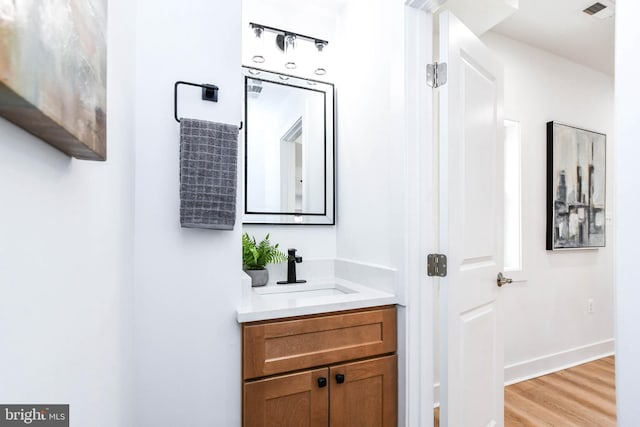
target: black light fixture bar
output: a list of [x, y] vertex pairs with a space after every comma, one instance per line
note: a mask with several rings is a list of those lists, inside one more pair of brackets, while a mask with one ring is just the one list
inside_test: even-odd
[[330, 42], [314, 37], [312, 37], [281, 29], [260, 24], [254, 23], [250, 23], [250, 27], [254, 28], [258, 27], [268, 31], [283, 35], [293, 35], [299, 38], [305, 39], [312, 42], [317, 43], [321, 43], [326, 46]]

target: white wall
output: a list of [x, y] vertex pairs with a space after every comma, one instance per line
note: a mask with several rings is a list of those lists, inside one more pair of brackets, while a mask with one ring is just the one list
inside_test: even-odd
[[[504, 118], [520, 122], [522, 139], [522, 175], [523, 249], [524, 273], [513, 273], [516, 279], [525, 278], [526, 282], [515, 283], [504, 288], [505, 350], [506, 380], [511, 381], [544, 371], [575, 363], [613, 351], [613, 267], [614, 223], [607, 221], [607, 247], [602, 249], [552, 252], [545, 250], [546, 198], [546, 121], [556, 121], [607, 134], [607, 217], [614, 212], [613, 190], [615, 181], [613, 157], [615, 142], [613, 119], [613, 78], [585, 67], [494, 33], [488, 33], [482, 39], [505, 66]], [[594, 299], [593, 314], [587, 313], [587, 300]]]
[[341, 66], [337, 87], [338, 95], [338, 195], [339, 223], [337, 229], [337, 257], [392, 267], [400, 267], [404, 262], [405, 241], [404, 224], [406, 188], [406, 146], [402, 113], [404, 106], [404, 10], [401, 2], [353, 0], [348, 2], [337, 23], [340, 46], [337, 61]]
[[634, 426], [640, 418], [640, 406], [637, 402], [640, 391], [640, 342], [637, 338], [637, 332], [640, 321], [640, 311], [637, 304], [640, 299], [640, 289], [637, 285], [638, 269], [637, 244], [640, 239], [640, 229], [637, 224], [638, 210], [640, 206], [640, 194], [637, 189], [637, 160], [640, 155], [640, 123], [637, 106], [640, 95], [640, 61], [637, 54], [637, 42], [640, 38], [640, 28], [636, 19], [640, 11], [640, 3], [628, 0], [619, 0], [616, 4], [616, 57], [615, 68], [616, 90], [615, 94], [616, 124], [618, 139], [616, 158], [616, 196], [617, 211], [615, 217], [618, 225], [616, 239], [616, 319], [617, 323], [616, 338], [616, 369], [617, 419], [620, 426]]
[[0, 293], [0, 367], [0, 403], [70, 403], [71, 424], [78, 426], [131, 426], [132, 400], [131, 368], [133, 263], [132, 256], [133, 241], [134, 95], [133, 63], [135, 56], [135, 17], [131, 12], [131, 2], [111, 0], [109, 4], [108, 41], [108, 75], [107, 162], [76, 161], [0, 118]]
[[136, 101], [135, 322], [135, 426], [239, 426], [241, 417], [241, 358], [240, 327], [235, 318], [235, 309], [240, 305], [241, 229], [239, 214], [234, 231], [182, 229], [179, 223], [179, 126], [173, 118], [173, 83], [178, 80], [216, 84], [219, 88], [219, 103], [202, 102], [198, 88], [180, 87], [179, 110], [181, 116], [237, 124], [242, 120], [242, 82], [240, 66], [240, 3], [221, 0], [186, 0], [179, 2], [163, 2], [139, 0], [136, 11], [137, 21]]

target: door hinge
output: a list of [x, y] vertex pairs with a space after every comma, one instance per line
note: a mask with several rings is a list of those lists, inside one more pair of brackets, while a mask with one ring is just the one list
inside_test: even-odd
[[427, 85], [433, 88], [437, 88], [447, 83], [447, 63], [442, 63], [435, 62], [432, 64], [427, 64]]
[[427, 270], [428, 276], [446, 277], [447, 273], [447, 259], [446, 255], [442, 254], [428, 254], [427, 259]]

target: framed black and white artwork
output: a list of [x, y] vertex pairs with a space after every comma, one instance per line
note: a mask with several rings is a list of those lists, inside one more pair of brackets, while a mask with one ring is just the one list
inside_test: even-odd
[[606, 135], [556, 122], [547, 122], [547, 227], [546, 250], [597, 248], [605, 246], [606, 198]]

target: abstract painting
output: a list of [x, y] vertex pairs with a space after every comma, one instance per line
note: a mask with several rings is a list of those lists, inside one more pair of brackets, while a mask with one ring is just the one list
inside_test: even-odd
[[106, 160], [106, 44], [107, 0], [0, 0], [0, 116], [10, 121], [69, 155], [81, 159]]
[[547, 122], [547, 250], [592, 248], [605, 247], [606, 197], [606, 135], [554, 122]]

